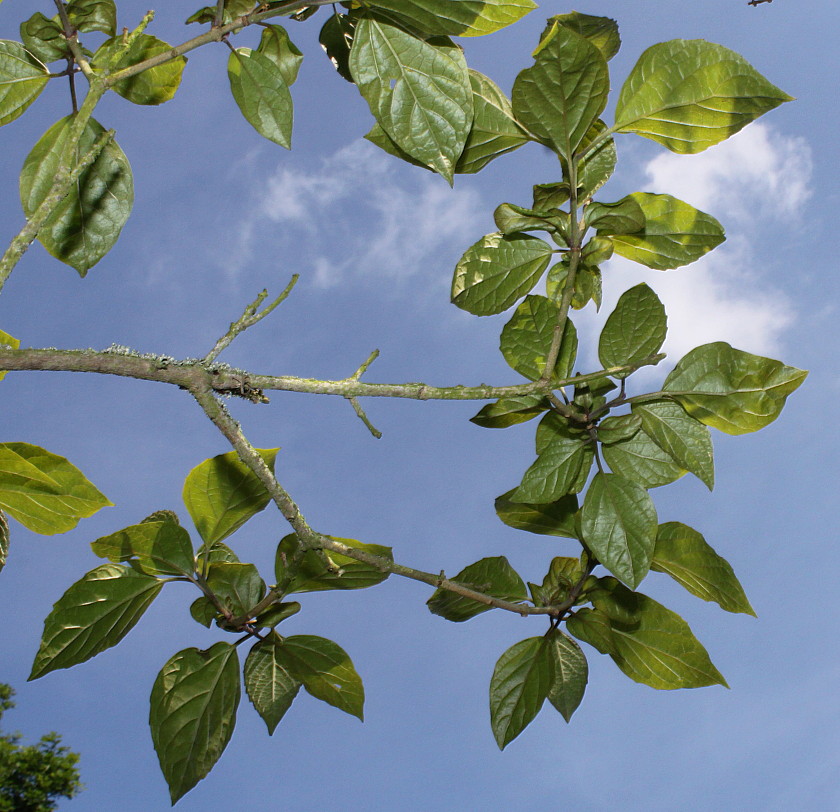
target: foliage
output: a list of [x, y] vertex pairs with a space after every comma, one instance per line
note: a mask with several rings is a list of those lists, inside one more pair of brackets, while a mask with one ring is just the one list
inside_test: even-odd
[[[61, 737], [55, 732], [42, 736], [36, 745], [21, 745], [21, 734], [0, 734], [0, 812], [50, 812], [56, 808], [57, 799], [75, 797], [82, 790], [77, 765], [80, 756], [61, 745]], [[8, 685], [0, 683], [0, 720], [4, 712], [14, 707], [14, 690]]]
[[[713, 217], [668, 194], [633, 193], [615, 201], [594, 198], [616, 169], [615, 136], [634, 133], [677, 153], [697, 153], [730, 136], [790, 98], [734, 52], [710, 42], [677, 40], [652, 46], [643, 53], [618, 91], [613, 125], [600, 118], [609, 104], [609, 61], [621, 47], [616, 21], [574, 12], [552, 16], [509, 98], [491, 79], [468, 67], [463, 49], [450, 38], [488, 35], [534, 10], [533, 0], [365, 0], [329, 10], [319, 40], [341, 76], [356, 86], [376, 121], [366, 138], [394, 156], [453, 181], [532, 141], [557, 155], [557, 175], [533, 185], [533, 200], [497, 206], [496, 232], [479, 237], [455, 266], [450, 297], [457, 307], [481, 317], [513, 311], [500, 336], [500, 353], [524, 383], [437, 388], [414, 384], [367, 384], [361, 380], [375, 353], [350, 377], [338, 382], [233, 372], [215, 358], [236, 336], [269, 314], [289, 293], [293, 284], [263, 310], [264, 290], [203, 359], [177, 361], [117, 347], [108, 352], [19, 349], [18, 339], [1, 332], [0, 362], [5, 370], [43, 369], [91, 371], [166, 382], [188, 391], [234, 449], [197, 465], [186, 477], [182, 498], [197, 533], [195, 543], [175, 512], [158, 511], [90, 544], [104, 562], [69, 587], [48, 616], [30, 679], [83, 662], [121, 641], [168, 582], [189, 582], [199, 592], [188, 611], [197, 622], [229, 636], [205, 650], [186, 648], [167, 659], [152, 687], [149, 727], [173, 804], [211, 770], [233, 734], [240, 697], [240, 666], [247, 696], [272, 733], [301, 690], [362, 720], [365, 689], [349, 655], [334, 641], [308, 634], [282, 635], [280, 623], [300, 610], [295, 593], [368, 588], [396, 573], [435, 586], [427, 608], [447, 620], [459, 623], [494, 608], [547, 618], [548, 630], [510, 646], [500, 657], [490, 680], [490, 725], [500, 749], [517, 737], [548, 701], [568, 722], [584, 696], [590, 666], [576, 638], [611, 658], [629, 678], [660, 690], [727, 684], [684, 619], [637, 589], [651, 569], [668, 574], [688, 591], [731, 612], [753, 612], [733, 571], [696, 530], [678, 522], [660, 523], [650, 491], [691, 473], [712, 489], [715, 473], [710, 427], [732, 435], [755, 431], [775, 420], [806, 372], [717, 342], [689, 351], [653, 392], [638, 391], [637, 370], [658, 364], [669, 325], [663, 305], [648, 284], [624, 292], [596, 340], [600, 369], [577, 374], [579, 337], [569, 313], [602, 301], [605, 264], [614, 253], [659, 272], [691, 264], [724, 241], [724, 228]], [[534, 462], [495, 505], [500, 519], [514, 528], [577, 540], [578, 555], [552, 558], [538, 583], [526, 583], [504, 556], [484, 557], [450, 578], [398, 564], [390, 547], [328, 536], [313, 530], [273, 473], [278, 449], [254, 449], [219, 397], [232, 395], [263, 404], [268, 389], [342, 395], [375, 435], [358, 399], [367, 395], [490, 401], [471, 419], [480, 426], [499, 429], [537, 418]], [[22, 42], [0, 41], [0, 126], [22, 115], [52, 78], [69, 77], [74, 109], [44, 133], [23, 164], [20, 195], [28, 222], [0, 261], [0, 284], [36, 237], [48, 252], [83, 276], [108, 254], [132, 210], [133, 180], [128, 159], [92, 112], [109, 89], [138, 106], [163, 104], [176, 95], [189, 51], [211, 42], [227, 42], [230, 91], [244, 118], [266, 139], [290, 149], [293, 129], [293, 86], [303, 55], [274, 17], [308, 21], [326, 2], [227, 0], [198, 10], [186, 21], [206, 28], [176, 48], [145, 32], [153, 15], [118, 36], [115, 0], [56, 0], [57, 17], [37, 12], [20, 26]], [[68, 460], [22, 441], [0, 444], [0, 507], [36, 533], [62, 533], [109, 502]], [[276, 547], [275, 570], [267, 580], [225, 542], [272, 501], [293, 529]], [[257, 23], [263, 29], [255, 48], [231, 44]], [[0, 566], [9, 552], [8, 524], [0, 511]], [[92, 32], [107, 37], [93, 53], [81, 45]], [[76, 106], [76, 74], [89, 83], [82, 106]], [[46, 64], [59, 61], [68, 69], [52, 74]], [[239, 644], [252, 644], [240, 664]]]

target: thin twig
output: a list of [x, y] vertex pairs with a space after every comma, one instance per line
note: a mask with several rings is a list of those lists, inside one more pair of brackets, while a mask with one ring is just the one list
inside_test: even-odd
[[353, 374], [348, 380], [358, 381], [364, 373], [378, 357], [380, 353], [378, 349], [374, 349], [368, 357]]
[[356, 397], [349, 397], [348, 399], [356, 414], [376, 439], [380, 439], [382, 436], [382, 432], [375, 428], [371, 423]]

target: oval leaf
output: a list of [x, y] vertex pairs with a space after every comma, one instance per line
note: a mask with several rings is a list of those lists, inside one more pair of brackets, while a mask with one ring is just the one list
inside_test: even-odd
[[244, 668], [244, 679], [246, 691], [251, 702], [267, 726], [269, 735], [273, 735], [277, 725], [291, 705], [298, 693], [301, 685], [281, 664], [278, 654], [283, 644], [279, 636], [273, 630], [267, 637], [254, 645], [247, 656]]
[[43, 90], [49, 80], [49, 72], [46, 66], [27, 51], [20, 43], [9, 40], [0, 40], [0, 126], [7, 124], [22, 115]]
[[226, 563], [214, 563], [208, 568], [207, 585], [233, 617], [250, 617], [251, 611], [262, 599], [266, 593], [266, 586], [254, 565], [245, 563]]
[[262, 53], [245, 48], [240, 48], [231, 52], [228, 62], [228, 75], [232, 94], [242, 114], [260, 135], [290, 150], [293, 122], [293, 103], [288, 87], [284, 80], [284, 70]]
[[148, 521], [128, 527], [108, 536], [102, 537], [91, 543], [91, 548], [96, 555], [116, 563], [135, 561], [141, 571], [150, 575], [192, 575], [194, 571], [194, 554], [189, 534], [179, 525], [171, 521]]
[[284, 83], [289, 87], [295, 82], [303, 59], [303, 54], [291, 41], [286, 30], [280, 25], [264, 23], [263, 31], [257, 51], [275, 63], [280, 70]]
[[[667, 331], [667, 321], [664, 307], [656, 294], [646, 284], [642, 283], [624, 292], [606, 322], [600, 336], [598, 353], [604, 368], [636, 364], [657, 353], [665, 339]], [[618, 373], [615, 377], [626, 377], [629, 373]]]
[[533, 0], [459, 0], [455, 2], [448, 0], [372, 0], [367, 4], [379, 9], [400, 22], [404, 22], [426, 34], [432, 35], [483, 36], [515, 23], [538, 6]]
[[615, 442], [605, 440], [602, 449], [605, 460], [613, 472], [636, 482], [646, 489], [663, 486], [677, 480], [687, 472], [642, 429], [638, 429], [631, 437]]
[[588, 679], [588, 665], [584, 654], [579, 645], [569, 637], [558, 630], [554, 628], [547, 637], [549, 649], [553, 661], [552, 666], [553, 677], [547, 697], [568, 723], [582, 700]]
[[532, 533], [572, 538], [576, 538], [575, 518], [578, 508], [578, 498], [573, 494], [562, 497], [558, 501], [541, 504], [516, 503], [511, 500], [516, 488], [496, 498], [495, 503], [495, 510], [501, 521], [512, 527]]

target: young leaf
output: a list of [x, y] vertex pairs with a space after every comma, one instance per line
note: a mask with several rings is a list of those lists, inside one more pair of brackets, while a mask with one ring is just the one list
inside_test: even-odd
[[[6, 346], [14, 349], [18, 349], [20, 345], [20, 340], [1, 330], [0, 331], [0, 346]], [[0, 369], [0, 381], [6, 376], [6, 371]]]
[[[451, 579], [467, 587], [503, 600], [517, 602], [527, 600], [528, 595], [525, 584], [504, 556], [484, 558], [468, 566]], [[427, 601], [427, 606], [431, 612], [453, 622], [462, 622], [491, 609], [492, 607], [444, 589], [437, 589]]]
[[609, 60], [618, 52], [621, 43], [616, 21], [610, 18], [584, 14], [574, 11], [570, 13], [552, 16], [548, 19], [546, 28], [543, 33], [543, 37], [549, 34], [554, 23], [567, 27], [587, 39], [598, 48], [605, 60]]
[[240, 563], [218, 563], [210, 565], [207, 577], [207, 585], [234, 617], [249, 615], [254, 606], [262, 600], [266, 593], [266, 587], [256, 568], [253, 564]]
[[116, 564], [104, 564], [91, 571], [70, 587], [56, 603], [45, 621], [41, 643], [28, 680], [34, 680], [55, 669], [67, 668], [87, 660], [104, 650], [117, 644], [134, 626], [163, 586], [162, 581]]
[[275, 63], [280, 70], [284, 83], [289, 87], [295, 82], [303, 59], [303, 54], [291, 41], [286, 30], [280, 25], [265, 23], [257, 51]]
[[531, 290], [547, 267], [553, 252], [552, 247], [542, 239], [522, 234], [506, 235], [496, 232], [485, 236], [467, 250], [456, 265], [452, 284], [451, 299], [456, 306], [476, 315], [493, 315], [505, 311], [524, 295]]
[[678, 466], [694, 474], [712, 491], [714, 484], [714, 470], [713, 447], [708, 428], [688, 414], [679, 404], [672, 401], [657, 401], [652, 403], [633, 404], [633, 413], [641, 418], [643, 428], [646, 434], [669, 455]]
[[567, 495], [554, 502], [539, 504], [517, 503], [510, 500], [517, 489], [513, 489], [495, 499], [495, 510], [501, 521], [512, 527], [532, 533], [572, 538], [576, 538], [575, 518], [578, 508], [578, 500], [574, 494]]
[[567, 600], [575, 584], [580, 580], [584, 573], [584, 563], [580, 558], [558, 557], [552, 559], [548, 572], [539, 587], [533, 584], [529, 584], [533, 596], [538, 605], [546, 606], [559, 603]]
[[[296, 593], [338, 589], [362, 589], [382, 583], [390, 574], [369, 564], [332, 551], [323, 551], [331, 563], [331, 567], [327, 565], [324, 557], [314, 550], [306, 552], [297, 567], [286, 593]], [[277, 548], [275, 556], [275, 577], [279, 583], [286, 575], [286, 563], [297, 551], [298, 543], [296, 534], [290, 534], [282, 539]], [[355, 549], [393, 561], [392, 548], [375, 544], [366, 544], [353, 539], [335, 538], [335, 540]]]
[[196, 569], [200, 569], [204, 566], [205, 560], [208, 565], [219, 563], [240, 563], [240, 560], [230, 547], [221, 542], [215, 542], [209, 545], [203, 544], [196, 553], [195, 557], [196, 563]]
[[277, 662], [313, 696], [363, 721], [364, 690], [362, 682], [346, 652], [333, 641], [313, 635], [296, 635], [284, 639], [277, 648], [274, 655]]
[[[131, 170], [127, 157], [112, 139], [100, 152], [96, 159], [81, 175], [66, 197], [55, 209], [38, 235], [39, 241], [51, 255], [74, 268], [83, 277], [115, 244], [133, 206], [134, 190]], [[42, 136], [25, 160], [20, 177], [20, 194], [25, 216], [31, 217], [50, 192], [61, 161], [74, 119], [73, 114], [58, 121]], [[90, 118], [82, 135], [74, 157], [78, 162], [106, 130], [96, 120]]]
[[192, 575], [194, 568], [194, 554], [189, 535], [181, 526], [170, 521], [145, 521], [137, 525], [133, 525], [92, 542], [91, 547], [94, 553], [115, 563], [127, 562], [135, 560], [140, 571], [150, 575]]
[[208, 774], [224, 750], [233, 732], [240, 695], [239, 664], [235, 646], [219, 641], [206, 651], [192, 648], [182, 650], [169, 659], [157, 676], [151, 693], [149, 722], [153, 741], [173, 804]]
[[535, 65], [519, 73], [513, 87], [512, 100], [514, 115], [529, 131], [552, 146], [564, 160], [570, 161], [605, 106], [609, 90], [609, 77], [605, 59], [595, 45], [569, 28], [556, 24], [543, 39], [535, 53]]
[[610, 416], [600, 421], [597, 428], [598, 437], [599, 441], [605, 444], [615, 443], [630, 439], [635, 436], [641, 427], [641, 418], [636, 414], [632, 413], [618, 416]]
[[242, 114], [260, 135], [290, 150], [293, 122], [293, 104], [290, 92], [284, 78], [284, 70], [268, 57], [261, 53], [247, 48], [238, 48], [231, 52], [228, 62], [228, 75], [232, 94]]
[[[235, 452], [229, 452], [204, 461], [191, 470], [185, 481], [183, 492], [183, 500], [191, 517], [203, 540], [208, 544], [220, 541], [232, 534], [250, 518], [265, 508], [271, 499], [265, 487], [251, 470], [241, 462]], [[273, 471], [276, 455], [279, 449], [257, 449], [267, 466]]]
[[35, 100], [49, 81], [49, 70], [41, 61], [27, 51], [20, 43], [9, 40], [0, 40], [0, 126], [7, 124], [20, 116]]
[[578, 175], [579, 201], [589, 198], [609, 180], [615, 169], [617, 161], [617, 154], [614, 139], [610, 138], [600, 142], [599, 146], [591, 153], [587, 152], [590, 146], [594, 142], [608, 129], [606, 123], [599, 119], [590, 128], [580, 145], [579, 152], [582, 156], [579, 160], [578, 167]]
[[549, 407], [548, 399], [541, 395], [524, 395], [505, 398], [501, 398], [493, 403], [485, 405], [470, 421], [479, 426], [487, 428], [506, 428], [533, 419], [546, 411]]
[[643, 53], [622, 87], [616, 106], [616, 131], [633, 132], [660, 143], [675, 153], [697, 153], [733, 135], [759, 116], [792, 98], [766, 80], [740, 55], [720, 45], [699, 40], [674, 40], [652, 46]]
[[82, 32], [98, 31], [111, 36], [115, 36], [117, 23], [117, 15], [114, 0], [71, 0], [67, 5], [67, 15], [73, 27]]
[[218, 610], [210, 599], [202, 595], [191, 603], [189, 610], [192, 617], [197, 622], [205, 627], [209, 628], [214, 619], [220, 614]]
[[[121, 96], [134, 104], [145, 105], [159, 105], [173, 98], [180, 84], [183, 71], [187, 61], [185, 57], [177, 57], [135, 75], [114, 83], [112, 88]], [[92, 64], [97, 67], [106, 67], [113, 73], [149, 59], [170, 53], [172, 49], [171, 45], [151, 35], [140, 34], [132, 43], [128, 51], [120, 54], [123, 43], [121, 35], [110, 39], [101, 45], [92, 58]]]
[[681, 359], [666, 379], [663, 388], [696, 420], [729, 434], [736, 435], [757, 431], [775, 420], [781, 412], [787, 397], [801, 385], [808, 373], [803, 370], [787, 366], [778, 361], [737, 350], [723, 341], [697, 347]]
[[[545, 373], [546, 357], [551, 344], [555, 327], [559, 322], [560, 307], [545, 297], [536, 295], [528, 295], [518, 307], [501, 332], [500, 349], [505, 359], [512, 368], [530, 380], [537, 380]], [[561, 380], [570, 376], [577, 356], [578, 341], [576, 329], [571, 319], [566, 319], [560, 349], [554, 368], [553, 379]]]
[[8, 557], [10, 538], [8, 521], [4, 512], [0, 509], [0, 572], [4, 567]]
[[63, 28], [58, 18], [48, 18], [40, 12], [37, 12], [20, 25], [20, 35], [26, 50], [37, 59], [44, 63], [48, 63], [64, 58], [69, 52], [67, 42], [63, 35]]
[[586, 494], [582, 509], [581, 524], [584, 540], [593, 553], [603, 565], [633, 589], [642, 581], [649, 570], [657, 532], [657, 515], [652, 501], [646, 490], [639, 484], [618, 474], [599, 473], [594, 478]]
[[615, 253], [653, 269], [664, 270], [676, 268], [695, 261], [724, 241], [725, 237], [723, 228], [715, 218], [667, 194], [634, 193], [628, 196], [639, 205], [644, 214], [645, 222], [643, 231], [630, 234], [616, 234], [611, 236]]
[[[664, 307], [655, 293], [646, 284], [642, 283], [622, 293], [614, 310], [608, 318], [601, 333], [599, 343], [599, 358], [604, 368], [635, 364], [658, 352], [666, 336], [667, 330], [667, 321]], [[626, 377], [629, 373], [618, 373], [615, 377]]]
[[490, 685], [490, 705], [491, 725], [498, 747], [502, 749], [522, 732], [539, 712], [552, 687], [554, 675], [553, 670], [554, 657], [550, 643], [543, 637], [534, 637], [520, 641], [504, 652], [496, 664]]
[[568, 723], [582, 700], [588, 679], [588, 665], [584, 654], [579, 645], [569, 637], [558, 630], [554, 628], [547, 636], [549, 650], [553, 660], [553, 678], [548, 693], [547, 698]]
[[632, 437], [615, 442], [601, 438], [604, 443], [601, 449], [605, 460], [613, 472], [636, 482], [646, 489], [663, 486], [677, 480], [688, 471], [677, 465], [673, 458], [656, 443], [643, 429], [639, 429]]
[[599, 234], [609, 235], [616, 234], [631, 234], [642, 230], [645, 225], [645, 215], [639, 203], [631, 196], [627, 196], [612, 204], [593, 202], [586, 209], [584, 222], [590, 227], [595, 228]]
[[699, 532], [679, 522], [668, 522], [659, 526], [651, 570], [666, 573], [690, 592], [703, 600], [717, 602], [725, 611], [755, 615], [742, 587], [729, 563], [712, 549]]
[[269, 735], [273, 735], [277, 725], [291, 705], [298, 693], [301, 685], [283, 666], [278, 655], [283, 645], [281, 638], [273, 630], [268, 636], [254, 645], [247, 656], [244, 668], [244, 679], [246, 691], [251, 702], [267, 726]]
[[[602, 296], [602, 285], [600, 268], [582, 263], [577, 267], [571, 304], [572, 309], [582, 309], [591, 300], [595, 302], [596, 308], [600, 308]], [[570, 264], [568, 258], [563, 258], [549, 269], [546, 279], [546, 292], [550, 300], [559, 307], [564, 295], [570, 268]], [[609, 253], [613, 248], [609, 243]], [[587, 245], [592, 246], [593, 240]]]
[[24, 443], [0, 443], [0, 506], [10, 515], [33, 532], [48, 535], [66, 532], [76, 526], [80, 518], [88, 517], [112, 503], [89, 482], [80, 471], [66, 459], [37, 446]]
[[376, 119], [388, 135], [402, 150], [440, 174], [451, 183], [455, 165], [463, 150], [473, 118], [472, 91], [465, 61], [460, 50], [451, 44], [431, 44], [374, 17], [360, 18], [356, 28], [349, 63], [352, 76]]

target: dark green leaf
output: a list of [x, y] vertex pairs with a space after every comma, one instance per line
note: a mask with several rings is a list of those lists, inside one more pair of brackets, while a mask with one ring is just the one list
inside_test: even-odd
[[219, 616], [219, 611], [210, 599], [205, 596], [201, 596], [191, 603], [189, 611], [195, 621], [208, 628], [210, 627], [212, 622]]
[[117, 24], [117, 14], [114, 0], [70, 0], [66, 8], [69, 19], [74, 28], [82, 32], [98, 31], [111, 36], [115, 36]]
[[262, 599], [266, 593], [266, 586], [254, 564], [238, 563], [218, 563], [210, 565], [206, 584], [234, 617], [251, 616], [251, 611]]
[[[159, 105], [173, 98], [180, 84], [186, 61], [186, 57], [178, 57], [114, 83], [112, 87], [121, 96], [133, 103], [141, 105]], [[104, 67], [114, 72], [130, 67], [146, 60], [169, 53], [172, 49], [171, 45], [150, 35], [140, 34], [132, 43], [128, 51], [120, 54], [123, 43], [121, 36], [112, 38], [103, 43], [93, 56], [92, 63], [95, 67]]]
[[364, 137], [367, 140], [389, 154], [414, 166], [433, 172], [433, 168], [414, 158], [403, 150], [385, 131], [378, 122], [375, 122], [372, 128]]
[[7, 518], [4, 512], [0, 509], [0, 571], [3, 569], [8, 558], [10, 539], [9, 527]]
[[494, 212], [494, 219], [499, 230], [505, 235], [536, 230], [553, 232], [557, 232], [558, 228], [566, 232], [568, 224], [568, 216], [565, 212], [555, 211], [539, 211], [503, 202]]
[[[100, 152], [97, 158], [81, 175], [69, 193], [55, 209], [38, 235], [38, 239], [51, 255], [75, 268], [82, 277], [113, 247], [131, 211], [134, 198], [133, 178], [128, 160], [116, 142], [111, 140]], [[20, 194], [25, 215], [30, 218], [51, 191], [74, 120], [72, 115], [60, 120], [44, 134], [26, 158], [20, 175]], [[96, 120], [89, 119], [75, 153], [75, 160], [79, 162], [106, 130]]]
[[615, 252], [620, 255], [651, 268], [659, 270], [673, 269], [695, 261], [724, 241], [725, 237], [723, 228], [715, 218], [669, 195], [644, 193], [633, 193], [627, 197], [638, 203], [645, 216], [644, 230], [633, 234], [616, 234], [612, 236]]
[[651, 570], [667, 573], [690, 592], [703, 600], [717, 602], [725, 611], [755, 614], [730, 564], [713, 550], [699, 532], [679, 522], [668, 522], [659, 526]]
[[256, 626], [264, 628], [273, 628], [286, 619], [298, 613], [301, 608], [301, 604], [295, 601], [289, 602], [280, 602], [272, 605], [255, 618], [254, 623]]
[[576, 642], [555, 628], [549, 634], [547, 638], [550, 652], [553, 659], [553, 678], [547, 697], [568, 723], [582, 700], [588, 679], [588, 665], [584, 654]]
[[352, 83], [354, 81], [349, 68], [349, 58], [356, 25], [356, 19], [350, 15], [334, 13], [327, 19], [319, 34], [319, 43], [338, 72], [343, 78]]
[[70, 587], [56, 603], [45, 621], [41, 643], [29, 679], [35, 679], [55, 669], [67, 668], [87, 660], [104, 650], [117, 644], [135, 625], [162, 587], [162, 581], [116, 564], [104, 564], [91, 571]]
[[[539, 380], [545, 371], [546, 357], [550, 349], [555, 328], [559, 322], [560, 307], [545, 297], [536, 295], [528, 295], [516, 310], [501, 332], [500, 349], [505, 359], [512, 368], [530, 380]], [[563, 336], [553, 375], [553, 380], [562, 380], [570, 376], [577, 356], [578, 340], [575, 326], [571, 320], [567, 319], [564, 326]]]
[[579, 582], [585, 572], [585, 562], [578, 558], [564, 557], [554, 557], [550, 563], [549, 570], [540, 586], [535, 589], [535, 585], [531, 585], [532, 596], [539, 599], [537, 605], [545, 606], [558, 604], [567, 600], [574, 585]]
[[757, 431], [775, 420], [781, 412], [787, 397], [801, 385], [807, 375], [806, 371], [787, 366], [778, 361], [737, 350], [723, 341], [699, 346], [685, 355], [665, 380], [663, 390], [670, 393], [694, 419], [729, 434], [737, 435]]
[[376, 119], [391, 139], [409, 155], [435, 170], [451, 183], [456, 162], [463, 151], [473, 118], [472, 91], [465, 61], [460, 50], [450, 43], [432, 44], [373, 17], [362, 17], [357, 24], [349, 61], [352, 76]]
[[617, 474], [599, 473], [594, 478], [586, 494], [582, 508], [581, 523], [584, 540], [593, 553], [603, 565], [633, 589], [642, 581], [649, 570], [657, 532], [657, 515], [652, 501], [646, 490], [636, 482]]
[[587, 39], [599, 49], [605, 60], [609, 60], [618, 52], [621, 42], [618, 30], [618, 26], [615, 20], [605, 17], [593, 16], [573, 11], [573, 12], [554, 16], [549, 18], [543, 36], [549, 35], [554, 22], [568, 28]]
[[674, 40], [652, 46], [643, 53], [622, 87], [616, 106], [616, 131], [633, 132], [653, 140], [678, 153], [697, 153], [733, 135], [759, 116], [792, 98], [766, 80], [741, 56], [723, 46], [701, 40]]
[[208, 774], [224, 750], [233, 732], [240, 695], [239, 664], [235, 646], [219, 641], [206, 651], [192, 648], [182, 650], [169, 659], [156, 678], [151, 694], [149, 722], [153, 741], [173, 804]]
[[498, 232], [485, 236], [467, 250], [456, 266], [452, 286], [451, 299], [458, 307], [476, 315], [491, 315], [503, 312], [532, 289], [547, 267], [553, 252], [552, 247], [541, 239], [523, 234], [505, 235]]
[[11, 40], [0, 40], [0, 126], [7, 124], [20, 116], [34, 101], [44, 88], [49, 80], [47, 67], [19, 43]]
[[680, 467], [667, 452], [662, 449], [643, 429], [639, 429], [632, 437], [616, 442], [610, 441], [602, 447], [604, 458], [612, 471], [637, 482], [645, 488], [653, 488], [671, 483], [687, 473], [686, 469]]
[[594, 201], [588, 206], [585, 213], [585, 224], [597, 230], [599, 234], [630, 234], [642, 230], [645, 225], [645, 215], [639, 203], [630, 195], [614, 203], [607, 204]]
[[228, 75], [232, 94], [244, 117], [260, 135], [290, 150], [293, 122], [293, 105], [291, 95], [284, 79], [284, 70], [262, 53], [246, 48], [240, 48], [231, 52], [228, 63]]
[[230, 547], [221, 542], [215, 542], [208, 546], [204, 544], [200, 547], [196, 554], [196, 559], [197, 569], [202, 568], [205, 562], [209, 565], [216, 563], [241, 563], [238, 557]]
[[91, 484], [78, 469], [66, 459], [37, 446], [24, 443], [0, 443], [0, 506], [14, 518], [33, 532], [48, 535], [65, 532], [75, 527], [80, 518], [91, 516], [103, 507], [113, 504]]
[[[528, 596], [525, 584], [504, 556], [484, 558], [466, 567], [451, 580], [476, 591], [507, 601], [518, 602], [526, 600]], [[427, 601], [427, 606], [431, 612], [453, 622], [462, 622], [491, 609], [493, 607], [444, 589], [437, 589]]]
[[[264, 509], [270, 500], [270, 496], [257, 476], [240, 460], [235, 452], [229, 452], [204, 461], [191, 470], [184, 483], [183, 500], [198, 531], [206, 543], [212, 544], [229, 536], [254, 515]], [[257, 449], [269, 469], [273, 471], [278, 449]]]
[[599, 611], [584, 607], [576, 611], [566, 622], [566, 628], [576, 638], [593, 646], [602, 654], [608, 654], [614, 657], [618, 649], [613, 637], [609, 619], [605, 614]]
[[274, 654], [276, 661], [313, 696], [353, 716], [363, 719], [364, 690], [362, 682], [346, 652], [333, 641], [313, 635], [296, 635], [284, 639]]
[[614, 443], [631, 439], [639, 430], [641, 426], [641, 418], [636, 414], [626, 414], [626, 415], [607, 417], [600, 422], [598, 426], [598, 439], [603, 443]]
[[502, 749], [522, 732], [539, 712], [553, 685], [553, 668], [554, 656], [551, 644], [543, 637], [534, 637], [520, 641], [505, 651], [496, 664], [490, 685], [490, 703], [491, 725], [498, 747]]
[[288, 86], [294, 84], [304, 55], [291, 41], [287, 32], [282, 26], [274, 24], [264, 24], [260, 42], [257, 51], [275, 63], [279, 69], [284, 83]]
[[273, 735], [277, 725], [291, 705], [298, 693], [301, 685], [283, 666], [278, 655], [283, 645], [281, 639], [275, 632], [271, 632], [266, 638], [256, 643], [249, 652], [244, 667], [244, 681], [248, 697], [267, 726], [269, 735]]
[[533, 533], [573, 538], [576, 538], [575, 518], [578, 508], [577, 497], [573, 494], [562, 497], [558, 501], [542, 504], [514, 503], [511, 498], [517, 489], [513, 489], [495, 499], [496, 513], [503, 522], [511, 527]]
[[550, 144], [566, 161], [570, 160], [605, 107], [609, 89], [609, 78], [605, 59], [595, 45], [569, 28], [556, 24], [554, 28], [544, 37], [535, 53], [535, 65], [520, 72], [514, 84], [512, 95], [513, 110], [517, 120], [536, 136]]
[[48, 63], [64, 58], [70, 53], [66, 40], [63, 35], [63, 28], [57, 17], [52, 19], [48, 18], [39, 11], [20, 25], [20, 35], [26, 50], [41, 62]]
[[[659, 351], [667, 335], [667, 320], [663, 305], [651, 288], [642, 283], [624, 292], [606, 322], [600, 336], [599, 345], [599, 358], [604, 368], [638, 364]], [[619, 378], [626, 377], [630, 372], [613, 375]]]
[[[574, 290], [571, 301], [572, 309], [581, 309], [591, 300], [595, 302], [596, 308], [600, 308], [602, 292], [601, 273], [599, 267], [579, 264], [575, 275]], [[568, 258], [563, 258], [549, 269], [546, 279], [546, 291], [550, 300], [558, 306], [562, 300], [567, 282], [570, 265]]]
[[485, 405], [470, 421], [482, 427], [489, 428], [504, 428], [530, 420], [546, 411], [550, 406], [545, 396], [537, 394], [502, 398], [492, 403]]
[[194, 554], [189, 535], [180, 525], [165, 521], [145, 521], [139, 524], [130, 526], [107, 536], [102, 537], [91, 543], [91, 548], [96, 555], [116, 563], [136, 561], [139, 570], [148, 575], [184, 575], [191, 576], [194, 570]]

